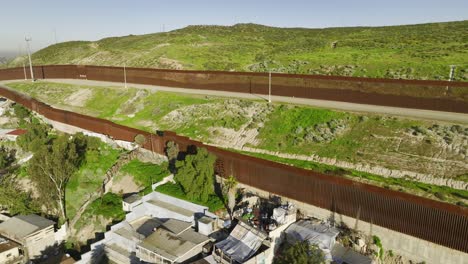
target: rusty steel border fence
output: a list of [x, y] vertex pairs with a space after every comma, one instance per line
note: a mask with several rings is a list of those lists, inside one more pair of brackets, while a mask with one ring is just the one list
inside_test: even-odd
[[[143, 147], [154, 152], [164, 155], [166, 142], [175, 141], [183, 151], [190, 146], [202, 147], [206, 149], [217, 157], [215, 168], [216, 173], [224, 177], [231, 175], [235, 176], [240, 182], [262, 190], [286, 197], [358, 219], [370, 223], [467, 253], [468, 253], [468, 208], [462, 207], [392, 190], [357, 182], [336, 176], [327, 175], [225, 150], [198, 142], [169, 131], [155, 134], [121, 125], [105, 120], [55, 108], [5, 87], [0, 87], [0, 95], [19, 103], [49, 119], [105, 135], [118, 140], [133, 141], [137, 134], [145, 136], [147, 140]], [[37, 77], [56, 78], [96, 78], [101, 73], [91, 73], [89, 67], [71, 66], [49, 66], [34, 68]], [[0, 79], [20, 79], [17, 69], [0, 70]], [[114, 80], [112, 76], [105, 80]], [[20, 75], [24, 74], [21, 67]], [[167, 72], [175, 74], [172, 70]]]
[[[272, 74], [272, 95], [326, 100], [375, 105], [422, 109], [464, 113], [468, 113], [468, 82], [460, 82], [367, 78], [309, 75], [281, 74]], [[209, 71], [192, 71], [143, 68], [126, 68], [126, 78], [128, 83], [132, 83], [209, 90], [257, 94], [268, 94], [268, 73]], [[39, 79], [63, 78], [118, 82], [124, 82], [124, 69], [120, 67], [73, 65], [49, 65], [45, 66], [34, 66], [34, 76]], [[23, 68], [0, 69], [0, 80], [24, 79], [24, 74]], [[26, 75], [30, 79], [30, 74], [27, 68]]]

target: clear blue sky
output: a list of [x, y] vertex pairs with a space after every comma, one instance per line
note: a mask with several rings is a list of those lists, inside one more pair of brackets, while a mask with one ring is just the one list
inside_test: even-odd
[[232, 0], [228, 1], [218, 0], [83, 0], [76, 1], [61, 0], [5, 0], [0, 3], [1, 16], [0, 33], [0, 53], [7, 51], [17, 53], [20, 45], [23, 52], [25, 48], [24, 35], [33, 37], [32, 47], [34, 51], [54, 43], [54, 28], [59, 42], [74, 40], [97, 40], [105, 37], [160, 32], [164, 23], [166, 31], [196, 24], [208, 24], [229, 25], [249, 22], [281, 27], [305, 27], [314, 28], [352, 26], [376, 26], [464, 20], [468, 19], [468, 0], [341, 0]]

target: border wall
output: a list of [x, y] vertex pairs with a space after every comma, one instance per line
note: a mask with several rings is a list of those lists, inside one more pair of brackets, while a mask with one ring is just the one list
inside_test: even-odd
[[440, 202], [413, 195], [353, 181], [335, 176], [327, 175], [245, 155], [228, 151], [201, 143], [168, 131], [155, 134], [116, 124], [109, 121], [54, 108], [46, 104], [12, 90], [5, 87], [0, 87], [0, 95], [21, 104], [51, 120], [74, 126], [97, 133], [107, 135], [115, 140], [134, 141], [135, 135], [142, 134], [147, 138], [144, 148], [155, 152], [164, 155], [166, 142], [173, 141], [177, 143], [182, 151], [190, 151], [190, 146], [203, 147], [207, 149], [217, 157], [215, 168], [216, 173], [223, 177], [234, 175], [240, 183], [331, 211], [425, 240], [467, 253], [468, 253], [468, 208]]
[[[354, 103], [454, 112], [463, 113], [468, 113], [468, 82], [429, 81], [347, 77], [312, 75], [272, 74], [272, 95], [347, 102]], [[131, 83], [211, 90], [258, 94], [268, 94], [268, 73], [205, 71], [192, 71], [170, 70], [143, 68], [126, 68], [127, 83]], [[49, 65], [47, 66], [34, 66], [34, 76], [38, 79], [57, 78], [84, 79], [101, 81], [124, 82], [124, 69], [117, 67], [74, 65]], [[0, 80], [24, 79], [25, 75], [23, 68], [0, 69]], [[26, 69], [26, 77], [30, 78], [29, 69]]]

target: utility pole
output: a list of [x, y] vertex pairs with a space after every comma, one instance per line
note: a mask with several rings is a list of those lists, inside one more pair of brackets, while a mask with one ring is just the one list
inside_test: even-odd
[[53, 31], [54, 35], [54, 40], [56, 45], [58, 42], [57, 41], [57, 37], [56, 30], [54, 27]]
[[269, 70], [269, 90], [268, 103], [271, 103], [271, 70]]
[[126, 71], [126, 67], [125, 62], [123, 66], [124, 72], [124, 84], [125, 82], [124, 87], [127, 88], [127, 84]]
[[33, 40], [29, 37], [25, 37], [25, 42], [26, 40], [28, 54], [30, 70], [32, 82], [34, 82], [35, 81], [34, 76], [32, 64], [30, 48], [29, 42]]
[[24, 61], [22, 62], [23, 64], [24, 78], [26, 81], [27, 79], [26, 69]]

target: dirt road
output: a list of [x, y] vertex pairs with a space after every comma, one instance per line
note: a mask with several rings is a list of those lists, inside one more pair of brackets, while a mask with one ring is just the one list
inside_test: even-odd
[[[468, 124], [468, 114], [415, 109], [392, 107], [332, 101], [311, 99], [277, 96], [272, 96], [271, 99], [274, 102], [279, 102], [304, 105], [308, 105], [323, 108], [333, 109], [351, 112], [386, 114], [394, 116], [399, 116], [420, 119], [443, 121], [447, 122], [456, 123]], [[254, 100], [268, 100], [268, 95], [253, 94], [219, 91], [169, 87], [137, 84], [127, 84], [127, 86], [133, 88], [148, 89], [154, 91], [166, 91], [193, 94], [198, 94], [216, 96], [242, 98]], [[112, 86], [121, 86], [124, 90], [124, 83], [98, 81], [71, 79], [46, 79], [47, 82], [65, 83], [69, 84], [82, 85], [101, 86], [105, 87]], [[4, 84], [13, 81], [2, 81], [0, 84]]]

